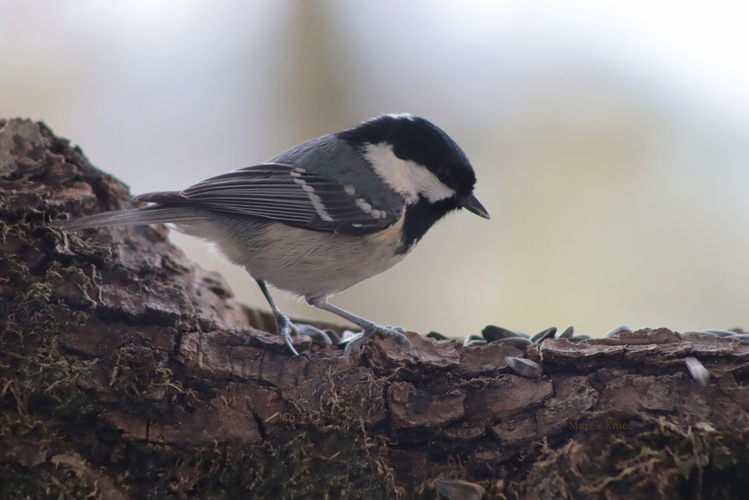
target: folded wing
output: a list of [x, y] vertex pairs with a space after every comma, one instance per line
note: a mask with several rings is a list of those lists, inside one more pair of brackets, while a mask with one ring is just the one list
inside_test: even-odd
[[357, 194], [352, 186], [346, 186], [290, 164], [268, 163], [241, 169], [209, 179], [180, 192], [149, 193], [136, 197], [134, 201], [152, 202], [168, 206], [190, 206], [235, 215], [245, 215], [274, 221], [296, 227], [319, 231], [357, 235], [366, 234], [384, 229], [395, 223], [400, 214], [388, 212], [372, 205]]

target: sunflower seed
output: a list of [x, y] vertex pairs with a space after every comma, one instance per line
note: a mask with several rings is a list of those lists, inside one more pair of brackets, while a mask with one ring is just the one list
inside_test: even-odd
[[694, 357], [689, 357], [685, 359], [685, 362], [688, 370], [694, 379], [700, 384], [704, 386], [708, 384], [710, 376], [709, 373], [705, 367], [699, 360]]
[[519, 349], [524, 349], [528, 346], [532, 344], [532, 341], [529, 339], [521, 337], [508, 337], [492, 342], [496, 344], [501, 343], [506, 343], [510, 344]]
[[582, 334], [580, 335], [576, 335], [567, 339], [571, 342], [575, 343], [585, 341], [592, 339], [591, 335], [586, 335]]
[[435, 331], [431, 331], [425, 336], [436, 340], [448, 340], [448, 337], [440, 333]]
[[553, 338], [556, 333], [557, 329], [556, 327], [551, 327], [541, 331], [532, 337], [531, 336], [531, 341], [535, 343], [540, 343], [549, 338]]
[[441, 478], [434, 482], [436, 492], [438, 497], [448, 500], [481, 500], [485, 492], [485, 488], [478, 484], [455, 479]]
[[603, 338], [610, 338], [621, 333], [629, 332], [633, 332], [631, 328], [625, 325], [620, 325], [611, 330], [603, 336], [605, 337]]
[[463, 342], [463, 346], [476, 345], [481, 345], [486, 344], [486, 340], [481, 335], [475, 334], [471, 334], [466, 336]]
[[482, 330], [482, 334], [486, 340], [490, 342], [504, 338], [513, 337], [528, 337], [527, 335], [521, 332], [517, 332], [497, 326], [493, 325], [489, 325]]
[[539, 378], [542, 374], [542, 367], [536, 362], [523, 358], [507, 356], [505, 359], [509, 367], [518, 374], [526, 378]]
[[573, 336], [574, 334], [574, 327], [570, 326], [559, 335], [555, 338], [569, 338]]

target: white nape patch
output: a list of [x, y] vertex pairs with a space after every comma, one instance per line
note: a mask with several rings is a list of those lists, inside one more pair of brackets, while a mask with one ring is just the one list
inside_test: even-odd
[[400, 113], [396, 114], [391, 114], [385, 115], [395, 118], [401, 118], [406, 119], [412, 121], [414, 121], [414, 116], [409, 113]]
[[366, 144], [364, 156], [372, 165], [376, 173], [393, 189], [404, 196], [408, 204], [415, 204], [418, 200], [419, 195], [425, 196], [430, 202], [434, 202], [455, 196], [455, 192], [444, 184], [431, 172], [424, 166], [412, 161], [399, 159], [393, 152], [392, 145], [383, 142], [378, 144]]
[[301, 178], [301, 173], [305, 172], [305, 170], [300, 168], [295, 168], [290, 173], [294, 182], [302, 187], [316, 211], [319, 217], [324, 221], [330, 222], [334, 220], [327, 212], [320, 197], [314, 192], [314, 188], [307, 184], [305, 180]]
[[388, 114], [383, 114], [369, 119], [364, 121], [363, 123], [369, 123], [374, 122], [380, 120], [384, 117], [387, 117], [399, 119], [406, 119], [410, 121], [414, 121], [415, 117], [409, 113], [392, 113]]

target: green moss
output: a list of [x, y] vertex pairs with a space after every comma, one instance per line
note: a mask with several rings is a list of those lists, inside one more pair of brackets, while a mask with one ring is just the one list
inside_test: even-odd
[[[210, 498], [214, 499], [257, 498], [299, 499], [304, 498], [343, 498], [390, 499], [394, 497], [393, 486], [368, 448], [363, 436], [352, 436], [352, 429], [332, 426], [322, 431], [315, 427], [296, 426], [284, 429], [283, 436], [274, 436], [272, 442], [255, 446], [219, 445], [212, 447], [198, 447], [188, 450], [162, 445], [139, 446], [131, 448], [127, 467], [129, 482], [142, 485], [142, 491], [154, 499], [177, 498]], [[352, 437], [357, 446], [351, 447]], [[324, 442], [326, 450], [319, 449]]]
[[[739, 460], [734, 451], [722, 444], [716, 443], [710, 448], [707, 456], [712, 467], [718, 470], [723, 470], [728, 469], [739, 464]], [[741, 461], [749, 471], [749, 462], [746, 451], [744, 449], [744, 460]]]
[[[346, 407], [324, 415], [311, 415], [295, 410], [273, 427], [272, 436], [257, 445], [222, 444], [189, 447], [150, 444], [127, 439], [101, 415], [109, 409], [153, 420], [171, 421], [170, 409], [180, 406], [188, 412], [200, 403], [201, 395], [175, 374], [168, 353], [131, 342], [98, 359], [61, 349], [57, 339], [60, 334], [82, 328], [95, 312], [96, 299], [86, 292], [96, 288], [95, 275], [85, 272], [86, 262], [49, 262], [31, 272], [24, 260], [28, 253], [1, 260], [3, 318], [0, 341], [0, 450], [45, 450], [46, 456], [26, 468], [29, 458], [12, 457], [0, 470], [0, 498], [82, 498], [92, 493], [92, 488], [67, 467], [50, 465], [49, 456], [60, 453], [72, 453], [111, 478], [116, 478], [140, 498], [166, 499], [191, 498], [231, 499], [240, 498], [349, 498], [394, 498], [393, 478], [382, 465], [384, 447], [371, 444], [356, 417], [367, 406], [362, 398], [362, 408]], [[32, 226], [22, 223], [2, 227], [2, 236], [32, 247], [59, 244], [51, 239], [32, 237]], [[73, 284], [84, 299], [77, 310], [52, 300], [58, 287]], [[86, 389], [97, 376], [116, 397], [116, 402], [102, 402], [94, 389]]]
[[[5, 372], [2, 382], [6, 389], [0, 399], [2, 410], [0, 448], [8, 450], [22, 444], [31, 449], [42, 447], [76, 454], [111, 477], [122, 477], [124, 482], [132, 486], [139, 497], [160, 498], [308, 498], [323, 490], [329, 498], [393, 498], [392, 482], [380, 466], [378, 459], [359, 426], [331, 425], [321, 428], [299, 415], [275, 430], [271, 440], [259, 445], [218, 444], [214, 446], [181, 447], [143, 443], [124, 439], [116, 429], [102, 419], [103, 406], [88, 393], [75, 386], [75, 379], [93, 366], [69, 360], [55, 349], [48, 346], [38, 350], [35, 355], [16, 364], [11, 374]], [[3, 498], [82, 498], [89, 492], [72, 473], [43, 463], [29, 468], [16, 467], [14, 481], [0, 486]], [[132, 405], [137, 403], [137, 394], [133, 393]], [[128, 373], [123, 367], [119, 373]]]
[[527, 495], [554, 498], [596, 498], [608, 491], [618, 497], [672, 499], [691, 497], [695, 488], [700, 488], [706, 499], [741, 498], [749, 486], [749, 436], [741, 431], [730, 437], [715, 431], [685, 430], [678, 426], [660, 420], [643, 426], [650, 425], [650, 430], [618, 436], [602, 433], [591, 436], [580, 436], [581, 441], [571, 440], [559, 448], [543, 447], [525, 482]]
[[37, 500], [54, 499], [93, 498], [95, 493], [95, 487], [84, 483], [73, 471], [63, 468], [58, 468], [49, 464], [30, 468], [14, 464], [0, 464], [0, 490], [3, 499], [20, 499]]

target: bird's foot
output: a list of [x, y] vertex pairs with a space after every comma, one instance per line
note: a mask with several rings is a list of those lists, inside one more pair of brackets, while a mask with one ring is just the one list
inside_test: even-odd
[[297, 332], [302, 335], [305, 335], [311, 338], [313, 342], [323, 345], [333, 345], [333, 342], [329, 335], [324, 331], [317, 328], [313, 326], [305, 324], [299, 324], [295, 325]]
[[293, 344], [292, 336], [304, 335], [310, 337], [313, 342], [324, 345], [332, 345], [333, 343], [329, 336], [325, 332], [310, 325], [303, 324], [295, 325], [284, 315], [276, 318], [277, 329], [284, 342], [294, 355], [299, 355]]
[[350, 357], [352, 353], [359, 354], [363, 348], [374, 336], [378, 336], [382, 338], [389, 337], [393, 338], [400, 344], [408, 346], [410, 342], [404, 334], [404, 329], [400, 327], [384, 326], [374, 325], [375, 327], [366, 329], [348, 338], [344, 339], [341, 343], [347, 343], [344, 352], [344, 358], [347, 364], [350, 365]]

